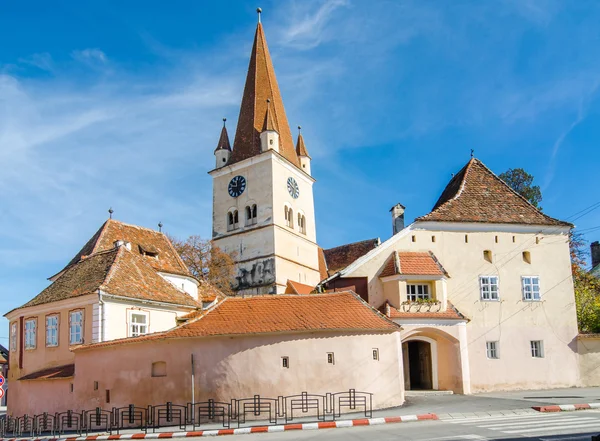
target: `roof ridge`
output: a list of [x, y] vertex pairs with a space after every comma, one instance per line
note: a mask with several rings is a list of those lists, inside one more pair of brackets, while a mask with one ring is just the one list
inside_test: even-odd
[[117, 252], [112, 264], [104, 280], [100, 285], [99, 288], [103, 290], [104, 290], [106, 284], [107, 285], [110, 281], [114, 273], [118, 267], [119, 266], [119, 262], [117, 261], [122, 254], [126, 248], [125, 246], [121, 246], [117, 248], [114, 248], [118, 251]]

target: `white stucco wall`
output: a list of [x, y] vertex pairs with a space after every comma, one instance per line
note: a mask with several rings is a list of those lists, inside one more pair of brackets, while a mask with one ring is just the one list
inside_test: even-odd
[[199, 283], [195, 280], [193, 278], [184, 276], [167, 273], [159, 272], [162, 277], [171, 283], [180, 290], [181, 290], [187, 293], [195, 299], [198, 300], [198, 287]]

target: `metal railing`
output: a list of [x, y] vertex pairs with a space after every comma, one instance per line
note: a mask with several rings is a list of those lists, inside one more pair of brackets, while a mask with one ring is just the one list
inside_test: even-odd
[[178, 429], [185, 432], [188, 427], [193, 431], [211, 424], [226, 428], [257, 424], [268, 425], [287, 423], [299, 418], [320, 421], [334, 421], [342, 416], [342, 412], [362, 412], [366, 418], [372, 417], [372, 394], [351, 389], [343, 392], [320, 394], [311, 394], [307, 392], [289, 396], [267, 397], [256, 395], [249, 398], [233, 399], [229, 403], [212, 400], [182, 404], [167, 403], [145, 407], [138, 407], [133, 404], [123, 407], [106, 410], [99, 407], [94, 409], [77, 411], [69, 410], [53, 414], [45, 413], [15, 417], [6, 416], [0, 420], [0, 437], [13, 437], [72, 434], [109, 433], [119, 433], [123, 430], [156, 431], [163, 428]]

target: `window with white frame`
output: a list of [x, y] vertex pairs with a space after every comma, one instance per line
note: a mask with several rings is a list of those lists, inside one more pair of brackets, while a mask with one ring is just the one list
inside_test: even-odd
[[36, 345], [36, 335], [37, 321], [34, 317], [34, 319], [29, 319], [25, 320], [25, 349], [35, 349]]
[[76, 311], [71, 311], [69, 315], [69, 336], [70, 334], [69, 342], [71, 345], [78, 344], [82, 344], [84, 340], [83, 321], [83, 310], [78, 310]]
[[130, 312], [130, 317], [129, 336], [134, 337], [148, 333], [148, 314], [140, 311]]
[[480, 276], [480, 292], [481, 300], [499, 300], [498, 287], [498, 276]]
[[534, 358], [542, 358], [544, 357], [543, 348], [543, 341], [532, 341], [530, 342], [531, 352], [531, 356]]
[[303, 234], [306, 234], [306, 219], [304, 214], [300, 213], [298, 213], [298, 227], [299, 231]]
[[522, 281], [523, 299], [530, 301], [540, 301], [540, 291], [539, 276], [523, 276]]
[[284, 212], [286, 224], [287, 227], [292, 228], [294, 227], [294, 218], [293, 211], [291, 207], [285, 206], [284, 208]]
[[430, 293], [429, 285], [425, 284], [407, 284], [407, 300], [410, 301], [426, 300], [431, 298]]
[[17, 350], [17, 322], [13, 322], [11, 325], [10, 330], [10, 351], [14, 351], [13, 352]]
[[58, 346], [58, 322], [59, 318], [57, 314], [51, 315], [46, 316], [46, 347], [54, 347]]
[[497, 341], [487, 341], [486, 344], [487, 358], [490, 359], [498, 359], [499, 357], [499, 342]]

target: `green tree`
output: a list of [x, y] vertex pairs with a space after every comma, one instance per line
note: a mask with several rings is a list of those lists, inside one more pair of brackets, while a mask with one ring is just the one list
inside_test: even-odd
[[600, 332], [600, 280], [589, 273], [586, 269], [586, 262], [585, 260], [587, 243], [581, 234], [571, 231], [570, 236], [570, 246], [572, 270], [577, 314], [579, 330], [584, 333], [596, 333]]
[[515, 191], [529, 201], [534, 206], [540, 210], [542, 209], [540, 205], [542, 198], [540, 187], [533, 184], [534, 177], [521, 168], [517, 168], [513, 169], [510, 169], [498, 176]]

